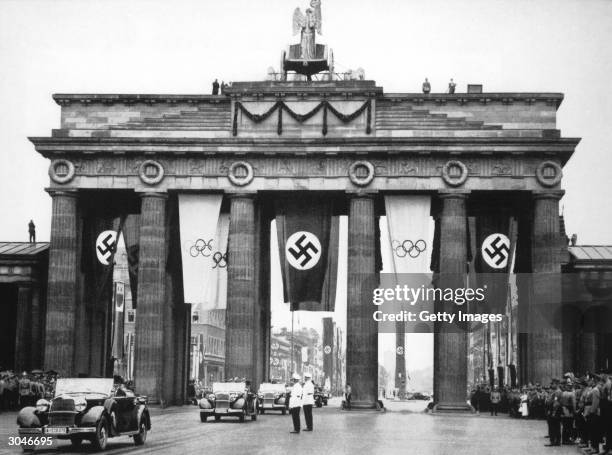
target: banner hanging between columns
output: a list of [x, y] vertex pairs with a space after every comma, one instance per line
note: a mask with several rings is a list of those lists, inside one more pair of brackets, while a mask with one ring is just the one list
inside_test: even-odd
[[303, 195], [278, 198], [275, 203], [277, 232], [283, 285], [284, 301], [290, 303], [291, 311], [301, 310], [310, 311], [334, 311], [337, 279], [339, 232], [339, 217], [333, 214], [333, 201], [323, 195]]
[[219, 194], [197, 195], [183, 195], [178, 196], [179, 206], [179, 219], [184, 295], [184, 303], [190, 303], [194, 311], [206, 311], [216, 309], [225, 309], [227, 296], [227, 249], [229, 230], [229, 215], [220, 213], [221, 205], [223, 196]]

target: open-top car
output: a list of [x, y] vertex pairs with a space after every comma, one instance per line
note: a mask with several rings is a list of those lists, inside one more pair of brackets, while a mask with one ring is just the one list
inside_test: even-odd
[[259, 413], [264, 414], [266, 410], [273, 410], [280, 411], [284, 416], [286, 413], [286, 389], [285, 384], [267, 383], [262, 383], [259, 388], [258, 395], [257, 405]]
[[201, 422], [206, 422], [209, 416], [214, 416], [215, 421], [219, 421], [222, 416], [232, 416], [237, 417], [242, 423], [249, 415], [253, 421], [257, 419], [257, 400], [256, 395], [250, 392], [245, 382], [218, 382], [213, 384], [212, 392], [199, 401], [200, 415]]
[[327, 406], [329, 397], [329, 395], [322, 387], [316, 386], [315, 389], [314, 395], [315, 405], [319, 408], [323, 406]]
[[[50, 401], [43, 399], [38, 400], [35, 407], [23, 407], [17, 417], [19, 436], [25, 441], [34, 441], [36, 436], [51, 437], [61, 439], [69, 439], [74, 447], [79, 447], [84, 440], [90, 441], [95, 449], [104, 451], [109, 437], [122, 436], [131, 436], [137, 446], [145, 443], [147, 432], [152, 428], [146, 397], [137, 396], [130, 390], [121, 385], [114, 385], [113, 379], [65, 378], [57, 380], [54, 397]], [[36, 447], [26, 443], [21, 445], [25, 452], [32, 450]]]

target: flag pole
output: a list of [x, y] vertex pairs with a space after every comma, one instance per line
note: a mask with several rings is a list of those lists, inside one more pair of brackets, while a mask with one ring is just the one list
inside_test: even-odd
[[291, 376], [295, 372], [294, 367], [294, 312], [295, 311], [291, 310]]

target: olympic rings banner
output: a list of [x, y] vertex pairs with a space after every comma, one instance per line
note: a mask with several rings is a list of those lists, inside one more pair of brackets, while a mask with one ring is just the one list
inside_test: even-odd
[[385, 205], [389, 234], [390, 252], [392, 271], [397, 274], [412, 273], [429, 273], [430, 262], [432, 250], [434, 223], [430, 213], [431, 203], [431, 198], [427, 196], [400, 195], [396, 196], [385, 196]]
[[222, 195], [218, 194], [191, 195], [181, 194], [179, 198], [179, 221], [184, 294], [185, 303], [191, 303], [194, 310], [206, 311], [216, 309], [224, 309], [226, 305], [227, 281], [227, 249], [229, 230], [229, 214], [220, 214]]

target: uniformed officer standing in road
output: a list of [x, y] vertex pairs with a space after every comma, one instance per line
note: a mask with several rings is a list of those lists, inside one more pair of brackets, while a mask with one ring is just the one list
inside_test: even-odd
[[292, 418], [293, 424], [293, 431], [290, 431], [290, 433], [300, 433], [300, 410], [302, 405], [303, 391], [302, 385], [300, 383], [300, 377], [296, 372], [292, 377], [293, 385], [291, 389], [289, 403], [289, 407]]
[[307, 428], [303, 431], [313, 431], [313, 426], [312, 411], [314, 403], [314, 385], [312, 381], [311, 373], [304, 373], [305, 382], [303, 388], [303, 406], [306, 425]]

